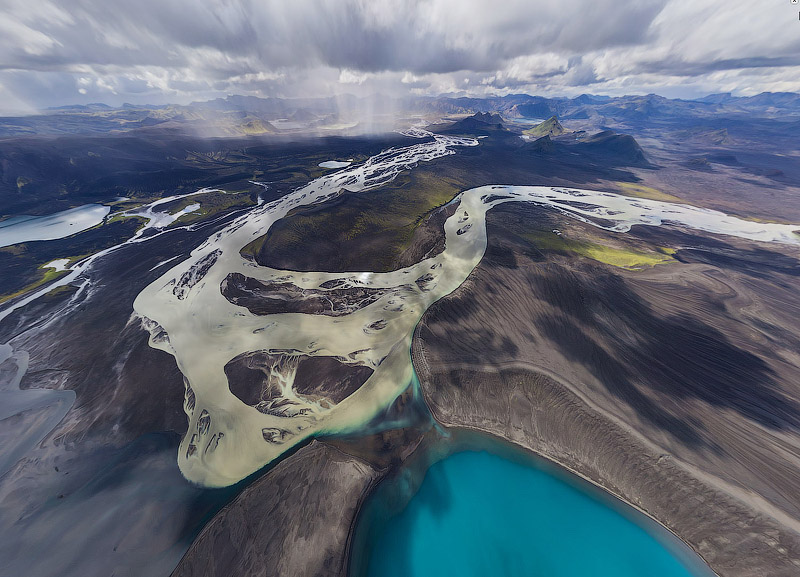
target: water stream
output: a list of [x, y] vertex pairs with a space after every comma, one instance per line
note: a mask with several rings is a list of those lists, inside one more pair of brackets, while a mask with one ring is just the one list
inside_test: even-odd
[[[374, 188], [419, 163], [453, 153], [457, 147], [478, 145], [476, 140], [433, 135], [417, 130], [418, 136], [433, 136], [432, 140], [401, 149], [391, 149], [361, 164], [321, 177], [285, 197], [247, 212], [193, 251], [190, 258], [173, 267], [139, 294], [133, 306], [151, 333], [151, 345], [174, 355], [186, 382], [185, 410], [189, 418], [189, 430], [178, 453], [179, 468], [188, 479], [207, 486], [227, 486], [251, 474], [305, 438], [315, 434], [355, 432], [387, 407], [411, 382], [412, 368], [409, 350], [414, 327], [429, 305], [459, 287], [482, 258], [487, 243], [485, 215], [491, 208], [505, 202], [530, 202], [554, 208], [566, 215], [612, 231], [624, 232], [634, 225], [673, 223], [709, 232], [768, 242], [800, 244], [796, 226], [750, 222], [707, 209], [594, 191], [538, 186], [485, 186], [464, 191], [455, 198], [459, 206], [445, 224], [446, 248], [442, 253], [406, 268], [386, 273], [361, 272], [341, 273], [287, 271], [263, 267], [239, 254], [243, 246], [267, 233], [270, 227], [293, 208], [332, 199], [342, 188], [355, 193]], [[364, 385], [338, 404], [299, 395], [292, 387], [294, 376], [291, 360], [303, 356], [329, 356], [345, 364], [367, 366], [374, 371]], [[238, 355], [260, 350], [277, 359], [271, 369], [278, 377], [284, 404], [292, 409], [279, 414], [245, 404], [230, 391], [224, 367]], [[220, 290], [237, 277], [272, 290], [290, 287], [298, 294], [328, 299], [331, 310], [319, 315], [294, 312], [259, 315], [229, 301]]]

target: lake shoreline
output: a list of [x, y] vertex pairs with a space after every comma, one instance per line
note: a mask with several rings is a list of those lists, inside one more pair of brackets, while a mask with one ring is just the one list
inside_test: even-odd
[[89, 229], [103, 222], [111, 211], [110, 207], [103, 204], [86, 204], [81, 206], [46, 215], [14, 215], [0, 222], [0, 247], [11, 246], [27, 242], [46, 240], [56, 240], [70, 236]]
[[[532, 386], [544, 381], [547, 391], [532, 393], [542, 405], [528, 409], [526, 400], [518, 399], [514, 416], [499, 415], [488, 396], [478, 402], [481, 394], [470, 391], [460, 400], [461, 389], [452, 389], [452, 367], [439, 367], [432, 371], [426, 369], [422, 341], [415, 336], [415, 368], [420, 374], [422, 393], [436, 421], [446, 428], [469, 430], [492, 437], [552, 463], [637, 510], [684, 543], [715, 574], [721, 576], [754, 574], [746, 566], [742, 568], [740, 555], [711, 541], [721, 535], [715, 527], [730, 527], [720, 538], [747, 540], [748, 534], [754, 548], [762, 543], [754, 531], [784, 529], [775, 522], [758, 516], [732, 495], [724, 494], [686, 471], [671, 457], [653, 452], [636, 436], [590, 406], [567, 387], [543, 375], [525, 377], [525, 373], [508, 369], [459, 371], [461, 387], [471, 377], [477, 382], [474, 389], [500, 387], [496, 380], [521, 376], [532, 380]], [[783, 575], [792, 556], [768, 556], [760, 553], [749, 558], [757, 567], [774, 571], [771, 575]], [[740, 518], [748, 519], [756, 526], [738, 528], [729, 524]], [[527, 423], [516, 417], [526, 411]], [[546, 416], [538, 410], [546, 406]], [[529, 369], [528, 375], [537, 375]]]
[[[373, 481], [362, 496], [354, 517], [347, 545], [347, 567], [343, 574], [349, 577], [362, 577], [367, 574], [365, 561], [369, 556], [365, 541], [372, 532], [376, 519], [363, 517], [372, 514], [375, 503], [373, 499], [382, 497], [381, 492], [391, 493], [393, 485], [403, 481], [401, 474], [408, 473], [411, 478], [409, 493], [402, 495], [402, 506], [393, 508], [390, 519], [405, 509], [418, 493], [429, 470], [442, 461], [464, 452], [483, 452], [518, 465], [539, 470], [568, 485], [625, 517], [647, 532], [695, 574], [704, 577], [718, 576], [701, 554], [687, 542], [641, 507], [604, 487], [580, 472], [533, 449], [478, 427], [453, 424], [444, 422], [431, 412], [438, 426], [426, 433], [414, 451], [401, 464], [386, 471], [384, 475]], [[643, 525], [628, 516], [631, 512], [645, 520]], [[663, 542], [665, 537], [674, 541], [669, 544]], [[672, 550], [677, 546], [682, 547], [681, 551]], [[387, 524], [385, 519], [377, 523]], [[627, 506], [632, 511], [624, 511]]]

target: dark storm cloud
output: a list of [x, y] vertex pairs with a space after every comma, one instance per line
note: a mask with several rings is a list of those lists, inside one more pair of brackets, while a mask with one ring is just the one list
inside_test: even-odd
[[[660, 3], [631, 0], [597, 0], [584, 6], [572, 1], [554, 9], [555, 3], [530, 0], [506, 3], [500, 10], [491, 2], [404, 1], [391, 2], [347, 0], [320, 2], [251, 1], [141, 0], [134, 2], [115, 0], [103, 2], [80, 0], [68, 3], [69, 9], [43, 2], [40, 13], [52, 10], [55, 16], [43, 19], [10, 16], [22, 44], [7, 36], [0, 67], [49, 70], [68, 65], [140, 65], [177, 66], [190, 63], [186, 51], [210, 49], [232, 57], [228, 63], [235, 69], [237, 60], [271, 68], [322, 65], [368, 71], [411, 71], [415, 73], [440, 73], [461, 70], [494, 70], [511, 58], [539, 50], [586, 51], [639, 42], [661, 7]], [[24, 41], [26, 36], [38, 45], [31, 51]]]
[[650, 73], [673, 74], [688, 76], [698, 76], [720, 71], [769, 68], [794, 67], [800, 66], [800, 54], [794, 56], [724, 59], [696, 62], [689, 62], [682, 60], [674, 60], [670, 59], [662, 61], [641, 63], [639, 67], [641, 71]]
[[277, 94], [332, 93], [351, 86], [422, 92], [537, 90], [554, 91], [591, 86], [601, 91], [650, 86], [659, 82], [725, 83], [727, 71], [798, 66], [800, 35], [785, 33], [794, 22], [776, 6], [754, 8], [744, 0], [728, 0], [723, 7], [713, 0], [596, 0], [583, 2], [547, 0], [470, 1], [466, 0], [168, 0], [108, 1], [0, 0], [0, 97], [41, 103], [78, 98], [118, 100], [128, 95], [159, 99], [189, 99], [212, 93], [244, 91], [264, 95]]

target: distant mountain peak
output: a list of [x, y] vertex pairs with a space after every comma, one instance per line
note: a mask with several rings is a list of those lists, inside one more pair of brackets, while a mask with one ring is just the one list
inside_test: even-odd
[[555, 144], [552, 140], [549, 135], [545, 135], [540, 138], [536, 139], [528, 148], [529, 151], [545, 154], [553, 153], [556, 149]]
[[465, 134], [486, 136], [491, 135], [501, 137], [513, 137], [514, 135], [504, 127], [502, 117], [497, 113], [479, 112], [454, 122], [442, 131], [442, 133], [449, 134]]
[[479, 112], [470, 117], [476, 120], [488, 124], [503, 124], [503, 119], [499, 114], [486, 112]]
[[626, 134], [621, 134], [611, 130], [604, 130], [588, 137], [579, 143], [578, 147], [589, 154], [595, 154], [623, 165], [634, 166], [651, 166], [644, 154], [643, 150], [634, 137]]
[[538, 124], [527, 130], [523, 131], [523, 134], [533, 138], [537, 138], [545, 136], [552, 137], [561, 135], [570, 132], [561, 125], [556, 115], [553, 115], [542, 123]]

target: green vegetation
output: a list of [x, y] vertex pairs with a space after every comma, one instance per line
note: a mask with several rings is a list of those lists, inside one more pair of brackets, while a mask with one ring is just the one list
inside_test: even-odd
[[524, 131], [522, 133], [532, 138], [540, 138], [546, 136], [558, 136], [570, 132], [563, 127], [558, 120], [557, 116], [552, 116], [547, 120]]
[[573, 240], [557, 234], [542, 231], [522, 235], [538, 248], [548, 250], [585, 257], [606, 264], [631, 270], [653, 266], [673, 260], [670, 255], [676, 252], [672, 249], [660, 247], [658, 252], [645, 252], [637, 250], [616, 248], [594, 242]]
[[[242, 133], [248, 135], [252, 135], [270, 133], [275, 131], [275, 128], [269, 123], [264, 121], [259, 118], [253, 117], [254, 118], [249, 118], [238, 126], [238, 130]], [[236, 130], [235, 124], [232, 128]]]
[[[789, 221], [781, 219], [769, 218], [764, 218], [748, 216], [741, 216], [735, 215], [739, 218], [747, 221], [765, 224], [776, 224], [789, 225], [796, 224]], [[797, 232], [794, 233], [797, 234]]]
[[241, 255], [250, 257], [255, 258], [262, 250], [266, 242], [268, 235], [263, 235], [252, 241], [243, 247], [240, 251]]
[[71, 264], [104, 249], [122, 242], [131, 237], [144, 220], [140, 218], [126, 218], [103, 224], [63, 239], [48, 241], [34, 241], [0, 248], [0, 269], [5, 273], [0, 276], [0, 302], [4, 302], [58, 278], [67, 272], [42, 267], [47, 263], [62, 258], [68, 258]]
[[346, 236], [352, 239], [375, 230], [381, 230], [386, 227], [391, 227], [395, 221], [403, 222], [402, 232], [399, 236], [397, 248], [402, 249], [407, 248], [414, 231], [431, 211], [449, 202], [460, 190], [453, 182], [430, 173], [422, 173], [411, 178], [408, 183], [403, 183], [398, 186], [399, 193], [395, 195], [391, 204], [391, 214], [377, 215], [373, 212], [361, 212]]
[[[54, 241], [39, 241], [14, 245], [0, 248], [0, 268], [9, 272], [0, 281], [0, 303], [13, 299], [53, 281], [68, 273], [68, 271], [58, 271], [43, 266], [56, 259], [67, 258], [71, 265], [99, 251], [124, 241], [131, 237], [146, 224], [147, 220], [140, 216], [131, 216], [118, 211], [96, 226], [75, 235]], [[181, 216], [175, 223], [187, 224], [204, 219], [230, 209], [254, 205], [251, 193], [238, 193], [210, 192], [177, 200], [169, 211], [175, 213], [192, 204], [201, 203], [201, 208], [196, 212]]]
[[73, 293], [79, 288], [69, 284], [65, 284], [52, 289], [44, 296], [52, 298], [72, 293]]
[[683, 202], [680, 198], [661, 191], [655, 188], [638, 183], [624, 182], [615, 182], [614, 184], [626, 195], [641, 198], [666, 202]]
[[118, 222], [128, 221], [137, 223], [137, 227], [135, 230], [137, 231], [147, 224], [147, 219], [140, 216], [128, 215], [121, 213], [116, 213], [109, 216], [104, 224], [108, 225], [113, 223]]
[[49, 267], [45, 268], [43, 265], [38, 267], [39, 278], [26, 286], [12, 293], [4, 295], [0, 295], [0, 303], [3, 303], [49, 283], [69, 273], [70, 272], [65, 270], [59, 271]]
[[[622, 182], [613, 183], [620, 189], [622, 194], [635, 197], [667, 202], [685, 202], [680, 198], [661, 191], [655, 188], [638, 183]], [[749, 216], [744, 216], [733, 214], [738, 218], [748, 221], [766, 224], [793, 224], [785, 220], [773, 218], [765, 218]]]
[[200, 208], [192, 213], [185, 214], [179, 217], [171, 226], [184, 225], [193, 223], [228, 210], [254, 205], [256, 203], [251, 194], [247, 193], [235, 193], [214, 192], [210, 193], [194, 195], [180, 200], [174, 207], [170, 205], [169, 212], [172, 214], [179, 212], [188, 206], [200, 203]]
[[374, 191], [357, 194], [346, 194], [324, 205], [295, 209], [273, 226], [268, 234], [253, 241], [242, 249], [242, 254], [254, 257], [265, 264], [300, 270], [325, 268], [339, 270], [370, 270], [382, 272], [396, 269], [401, 255], [412, 246], [415, 234], [432, 211], [450, 201], [462, 188], [462, 182], [439, 174], [429, 167], [420, 167], [413, 172], [402, 174], [392, 182]]

